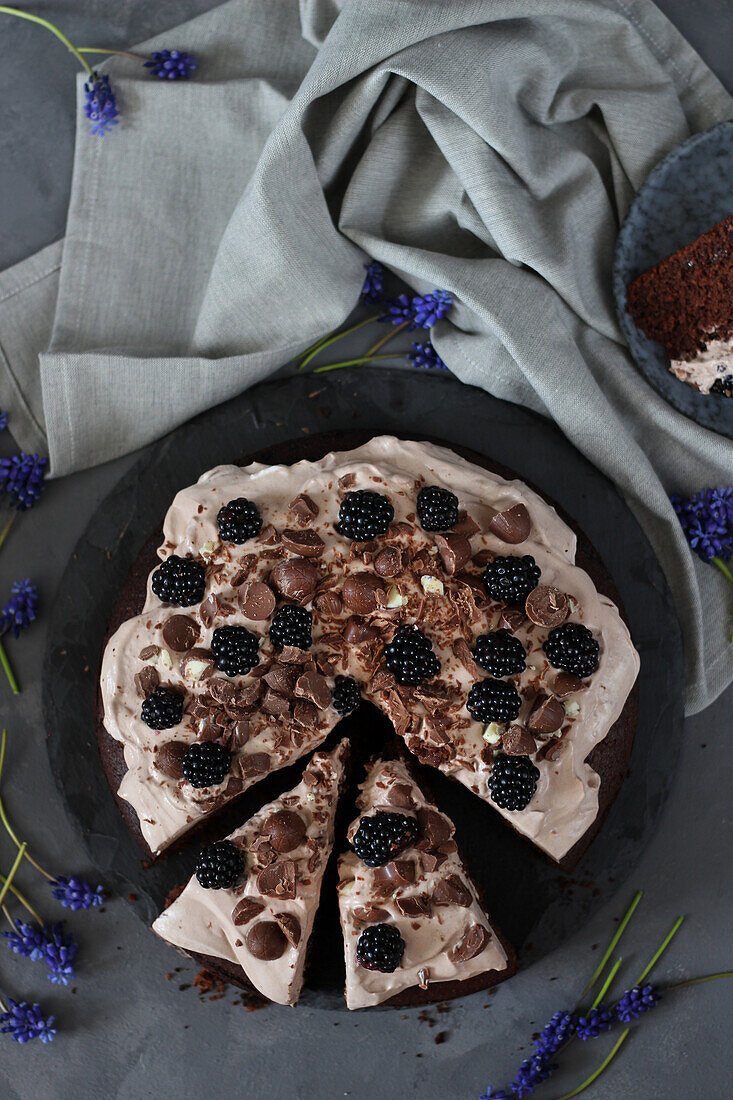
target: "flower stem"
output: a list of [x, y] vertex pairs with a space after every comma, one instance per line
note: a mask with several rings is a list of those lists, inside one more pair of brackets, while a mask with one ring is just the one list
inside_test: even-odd
[[[11, 892], [21, 904], [35, 919], [40, 926], [43, 926], [43, 921], [38, 913], [28, 901], [22, 893], [16, 888], [14, 884], [10, 884], [9, 888]], [[5, 877], [0, 874], [0, 883], [5, 883], [6, 881]], [[5, 910], [5, 904], [1, 907]]]
[[14, 877], [25, 853], [26, 844], [24, 843], [19, 850], [8, 874], [0, 890], [0, 905], [2, 904], [7, 893], [11, 886]]
[[0, 643], [0, 664], [5, 672], [13, 694], [17, 695], [20, 694], [20, 689], [1, 640]]
[[14, 16], [32, 22], [45, 28], [55, 35], [77, 59], [85, 70], [88, 75], [92, 76], [92, 70], [85, 59], [82, 54], [56, 26], [42, 17], [7, 6], [0, 5], [0, 14], [5, 14]]
[[337, 332], [322, 339], [316, 344], [307, 349], [301, 362], [298, 369], [301, 370], [321, 351], [343, 337], [360, 329], [370, 323], [378, 319], [378, 315], [373, 315], [342, 331]]
[[0, 533], [0, 549], [5, 541], [12, 527], [16, 517], [17, 512], [13, 512], [10, 518], [5, 526]]
[[643, 981], [666, 950], [682, 924], [684, 920], [684, 916], [679, 916], [672, 928], [648, 964], [634, 984], [641, 985]]
[[[21, 844], [8, 819], [1, 796], [0, 794], [0, 820], [11, 838], [19, 849]], [[0, 779], [2, 778], [7, 742], [7, 730], [3, 729], [0, 739]], [[55, 876], [51, 875], [39, 864], [34, 860], [30, 853], [26, 851], [25, 856], [29, 863], [50, 881], [55, 881]]]
[[78, 47], [78, 52], [82, 54], [101, 54], [121, 56], [126, 57], [145, 62], [148, 58], [144, 55], [141, 55], [133, 52], [106, 48]]
[[605, 1070], [616, 1055], [629, 1033], [630, 1029], [626, 1028], [621, 1035], [607, 1056], [596, 1070], [583, 1082], [577, 1088], [570, 1092], [557, 1099], [559, 1100], [569, 1100], [578, 1095], [591, 1085]]
[[599, 992], [591, 1005], [591, 1009], [596, 1008], [601, 1003], [613, 980], [622, 962], [622, 958], [618, 958], [610, 971]]
[[718, 568], [728, 580], [729, 582], [733, 583], [733, 573], [724, 563], [720, 558], [714, 556], [710, 561], [718, 567]]
[[580, 996], [579, 1001], [590, 991], [604, 970], [606, 965], [617, 945], [643, 895], [643, 891], [638, 891], [633, 899], [600, 962], [589, 982], [583, 990]]
[[410, 321], [405, 321], [391, 329], [386, 335], [382, 337], [366, 352], [366, 356], [371, 356], [402, 330], [403, 330], [409, 325]]
[[394, 353], [385, 355], [365, 356], [360, 358], [342, 361], [321, 366], [314, 369], [313, 373], [322, 373], [348, 366], [358, 365], [378, 360], [397, 358], [403, 358], [403, 353]]
[[682, 989], [687, 987], [706, 982], [723, 978], [733, 977], [733, 970], [726, 972], [722, 972], [684, 981], [668, 987], [664, 991], [665, 993]]

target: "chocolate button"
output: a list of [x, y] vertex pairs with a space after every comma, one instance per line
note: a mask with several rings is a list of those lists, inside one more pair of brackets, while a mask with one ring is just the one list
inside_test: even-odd
[[320, 580], [320, 575], [315, 566], [304, 557], [299, 557], [286, 560], [279, 563], [272, 569], [269, 578], [273, 585], [286, 597], [301, 602], [306, 602], [311, 599]]
[[353, 913], [354, 919], [362, 923], [377, 923], [389, 920], [389, 911], [376, 906], [369, 905], [367, 906], [358, 906], [354, 908]]
[[351, 644], [358, 644], [369, 641], [379, 640], [380, 634], [376, 628], [371, 626], [355, 617], [351, 617], [347, 621], [342, 634], [345, 641]]
[[452, 575], [463, 568], [470, 560], [472, 554], [470, 542], [465, 536], [460, 534], [451, 533], [444, 535], [435, 535], [435, 542], [447, 574]]
[[565, 712], [562, 703], [553, 697], [540, 695], [537, 700], [527, 723], [529, 729], [534, 732], [543, 735], [552, 733], [560, 729], [565, 719]]
[[580, 691], [586, 689], [587, 685], [578, 677], [573, 674], [562, 671], [556, 674], [553, 679], [549, 682], [549, 686], [554, 695], [561, 699]]
[[386, 801], [389, 806], [404, 809], [414, 809], [415, 804], [412, 795], [412, 789], [408, 783], [395, 783], [388, 792], [386, 797]]
[[276, 604], [276, 599], [274, 594], [267, 584], [261, 581], [252, 581], [244, 584], [240, 590], [238, 598], [239, 606], [244, 616], [253, 621], [263, 621], [267, 619], [273, 614]]
[[286, 529], [282, 534], [282, 544], [289, 550], [306, 558], [319, 556], [324, 550], [324, 542], [316, 532], [309, 530], [300, 530]]
[[264, 675], [263, 680], [273, 691], [286, 698], [293, 698], [295, 685], [298, 675], [297, 669], [292, 666], [276, 664]]
[[296, 865], [291, 859], [270, 865], [259, 872], [257, 880], [257, 888], [261, 894], [291, 901], [295, 896], [296, 890]]
[[417, 895], [410, 897], [398, 898], [395, 903], [397, 908], [402, 915], [408, 918], [418, 918], [431, 915], [431, 906], [430, 899], [424, 895]]
[[263, 903], [251, 897], [244, 897], [237, 903], [232, 911], [231, 917], [234, 925], [239, 926], [246, 924], [266, 908]]
[[549, 628], [553, 628], [563, 623], [569, 614], [569, 601], [567, 595], [555, 587], [544, 585], [539, 585], [526, 597], [525, 608], [527, 615], [531, 621], [537, 625]]
[[160, 746], [155, 752], [154, 763], [157, 768], [166, 775], [177, 780], [182, 779], [183, 775], [181, 768], [181, 759], [188, 748], [188, 744], [180, 741], [170, 741]]
[[267, 836], [272, 847], [279, 853], [286, 853], [298, 847], [302, 842], [306, 833], [306, 826], [302, 818], [292, 810], [279, 810], [269, 816], [264, 824], [263, 833]]
[[398, 547], [387, 547], [379, 552], [374, 562], [374, 566], [375, 570], [380, 577], [391, 578], [398, 575], [403, 571], [402, 554]]
[[165, 622], [162, 632], [163, 638], [169, 648], [176, 652], [185, 652], [192, 648], [199, 637], [199, 625], [191, 618], [184, 615], [173, 615]]
[[530, 532], [531, 522], [527, 508], [522, 504], [517, 504], [511, 508], [497, 513], [489, 523], [489, 530], [503, 541], [512, 544], [517, 544], [526, 540]]
[[343, 608], [343, 602], [340, 595], [336, 591], [329, 590], [319, 594], [314, 601], [314, 606], [319, 613], [324, 616], [336, 616], [340, 614]]
[[287, 948], [288, 942], [284, 933], [280, 926], [275, 921], [260, 921], [249, 930], [245, 942], [249, 951], [254, 957], [263, 961], [272, 961], [281, 957]]
[[508, 730], [504, 731], [501, 737], [501, 744], [504, 751], [509, 755], [529, 755], [535, 752], [536, 748], [536, 744], [534, 738], [524, 729], [520, 726], [516, 725], [511, 725]]
[[472, 902], [472, 895], [465, 883], [456, 875], [451, 875], [437, 883], [433, 892], [432, 901], [435, 906], [454, 905], [468, 908]]
[[342, 597], [347, 607], [361, 615], [367, 615], [374, 612], [380, 607], [384, 606], [386, 602], [385, 587], [383, 581], [373, 573], [363, 572], [358, 572], [347, 577], [342, 588]]
[[456, 964], [464, 963], [474, 958], [484, 950], [490, 939], [488, 931], [482, 926], [474, 923], [466, 932], [459, 942], [449, 951], [449, 959]]

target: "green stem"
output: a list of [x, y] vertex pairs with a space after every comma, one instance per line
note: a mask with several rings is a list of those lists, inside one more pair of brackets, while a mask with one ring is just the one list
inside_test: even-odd
[[367, 356], [350, 360], [342, 361], [321, 366], [314, 369], [313, 374], [322, 373], [348, 366], [358, 365], [378, 360], [404, 357], [402, 353], [393, 353], [385, 355]]
[[366, 356], [371, 356], [376, 352], [397, 334], [408, 326], [409, 322], [405, 321], [399, 325], [394, 327], [384, 336], [379, 340], [370, 348], [366, 351]]
[[13, 694], [17, 695], [20, 694], [20, 689], [5, 651], [2, 641], [0, 641], [0, 664], [5, 672]]
[[19, 850], [8, 874], [0, 890], [0, 906], [2, 903], [7, 893], [11, 886], [14, 877], [25, 853], [26, 844], [23, 844]]
[[[40, 926], [44, 925], [41, 917], [21, 892], [11, 883], [9, 887], [10, 891], [27, 911], [32, 915]], [[4, 883], [7, 881], [4, 876], [0, 875], [0, 883]]]
[[0, 534], [0, 549], [5, 541], [12, 527], [18, 512], [13, 512], [10, 518]]
[[589, 982], [583, 990], [578, 1000], [581, 1001], [592, 988], [602, 973], [608, 961], [613, 953], [631, 918], [643, 895], [643, 891], [638, 891], [634, 897], [599, 964]]
[[[13, 829], [7, 816], [1, 796], [0, 797], [0, 820], [6, 829], [9, 835], [18, 848], [21, 848], [21, 843]], [[7, 737], [7, 730], [3, 729], [0, 739], [0, 780], [2, 777], [6, 751]], [[51, 875], [26, 851], [25, 857], [31, 865], [50, 881], [54, 881], [55, 876]]]
[[602, 1001], [612, 982], [621, 964], [622, 960], [620, 957], [613, 966], [591, 1006], [591, 1009], [597, 1008]]
[[621, 1035], [607, 1056], [596, 1070], [583, 1082], [577, 1088], [570, 1092], [557, 1099], [559, 1100], [569, 1100], [578, 1095], [590, 1086], [605, 1070], [616, 1055], [629, 1033], [630, 1029], [626, 1028]]
[[85, 70], [88, 75], [92, 76], [92, 70], [81, 53], [57, 27], [42, 17], [7, 6], [0, 5], [0, 14], [5, 14], [14, 16], [32, 22], [45, 28], [55, 35], [77, 59]]
[[711, 560], [718, 568], [728, 580], [729, 582], [733, 583], [733, 573], [724, 563], [720, 558], [714, 556]]
[[342, 331], [337, 332], [320, 340], [317, 344], [306, 350], [305, 356], [299, 365], [299, 370], [303, 370], [311, 360], [321, 351], [343, 337], [351, 333], [356, 331], [378, 319], [378, 315], [373, 315]]
[[666, 950], [682, 924], [684, 920], [684, 916], [679, 916], [672, 928], [648, 964], [634, 984], [641, 985], [643, 981]]
[[733, 971], [721, 972], [686, 981], [667, 987], [664, 991], [665, 993], [678, 990], [687, 987], [723, 978], [733, 977]]
[[135, 60], [139, 60], [144, 62], [148, 60], [147, 56], [128, 51], [104, 48], [78, 47], [78, 52], [82, 54], [101, 54], [121, 56], [131, 58]]

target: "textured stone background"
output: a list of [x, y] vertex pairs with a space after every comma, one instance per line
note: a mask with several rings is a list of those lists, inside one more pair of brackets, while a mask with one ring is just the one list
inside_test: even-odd
[[[229, 994], [215, 1003], [201, 1002], [195, 990], [177, 988], [190, 982], [195, 971], [149, 935], [123, 898], [112, 899], [105, 911], [72, 920], [84, 947], [75, 993], [48, 985], [37, 966], [0, 953], [0, 985], [60, 1013], [64, 1029], [53, 1046], [2, 1044], [0, 1095], [6, 1100], [75, 1100], [94, 1097], [117, 1098], [226, 1096], [316, 1098], [477, 1098], [490, 1082], [503, 1085], [529, 1050], [528, 1038], [557, 1008], [571, 1003], [594, 961], [593, 946], [606, 938], [612, 917], [624, 908], [630, 890], [624, 888], [617, 899], [573, 941], [488, 997], [480, 995], [451, 1004], [449, 1011], [346, 1013], [274, 1007], [247, 1015]], [[640, 968], [679, 911], [689, 914], [686, 925], [659, 972], [671, 980], [730, 968], [731, 852], [733, 837], [726, 802], [733, 755], [730, 741], [732, 690], [712, 708], [688, 723], [680, 767], [658, 831], [639, 867], [636, 881], [647, 893], [626, 950], [632, 973]], [[63, 235], [73, 150], [74, 64], [41, 30], [9, 20], [0, 23], [0, 269]], [[670, 998], [648, 1020], [592, 1094], [600, 1100], [665, 1100], [670, 1096], [723, 1097], [733, 1072], [733, 1055], [729, 1041], [733, 987], [721, 981]], [[7, 809], [32, 848], [53, 868], [84, 871], [80, 847], [47, 767], [40, 703], [40, 666], [45, 643], [43, 618], [13, 650], [13, 662], [25, 691], [14, 701], [0, 685], [0, 715], [11, 731], [12, 747], [5, 778]], [[40, 508], [26, 516], [3, 550], [0, 583], [3, 594], [13, 578], [34, 574], [45, 606], [50, 607], [67, 557], [92, 512], [131, 463], [127, 458], [51, 485]], [[31, 8], [60, 25], [76, 43], [125, 47], [214, 6], [206, 0], [45, 1]], [[733, 12], [730, 0], [661, 0], [660, 5], [733, 92], [729, 59]], [[572, 1073], [559, 1075], [546, 1097], [569, 1091], [601, 1058], [599, 1049], [576, 1050]], [[0, 859], [7, 866], [11, 849], [0, 841]], [[167, 983], [165, 970], [184, 967]], [[33, 878], [23, 878], [38, 897]], [[12, 448], [5, 435], [1, 453]]]

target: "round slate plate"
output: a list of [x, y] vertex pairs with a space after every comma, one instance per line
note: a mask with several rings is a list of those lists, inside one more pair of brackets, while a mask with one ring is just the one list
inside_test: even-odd
[[[94, 699], [100, 647], [121, 583], [151, 532], [156, 530], [176, 491], [196, 480], [205, 469], [300, 436], [342, 430], [441, 438], [447, 445], [464, 446], [512, 468], [557, 501], [576, 520], [598, 550], [620, 590], [642, 660], [638, 730], [629, 775], [603, 829], [571, 876], [559, 870], [510, 830], [490, 808], [432, 770], [429, 783], [438, 802], [454, 820], [468, 866], [484, 892], [490, 912], [519, 953], [520, 966], [529, 964], [572, 936], [631, 873], [652, 834], [672, 780], [682, 732], [684, 675], [680, 634], [666, 582], [647, 540], [613, 486], [575, 451], [551, 423], [447, 377], [362, 367], [332, 375], [327, 382], [303, 375], [257, 387], [233, 401], [209, 411], [146, 450], [94, 514], [67, 567], [51, 617], [44, 668], [44, 709], [52, 771], [101, 877], [114, 892], [135, 895], [133, 905], [148, 924], [162, 908], [169, 889], [190, 877], [197, 845], [181, 848], [147, 868], [117, 811], [100, 766], [94, 735]], [[312, 961], [303, 1004], [342, 1007], [342, 963], [332, 945], [339, 940], [334, 905], [325, 904], [314, 937]], [[296, 765], [256, 785], [216, 826], [222, 836], [259, 806], [296, 783], [301, 769]], [[161, 968], [169, 965], [169, 949], [161, 943]], [[381, 718], [372, 710], [377, 739]], [[328, 880], [323, 897], [332, 896]]]
[[709, 130], [693, 136], [673, 151], [655, 167], [640, 189], [621, 228], [617, 241], [613, 274], [613, 285], [619, 323], [636, 363], [655, 390], [672, 406], [704, 427], [733, 438], [733, 400], [717, 395], [703, 395], [671, 374], [665, 350], [639, 330], [626, 309], [626, 288], [636, 276], [698, 237], [733, 212], [733, 121], [726, 121]]

